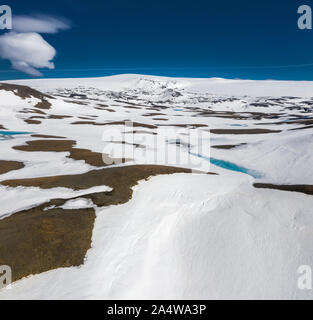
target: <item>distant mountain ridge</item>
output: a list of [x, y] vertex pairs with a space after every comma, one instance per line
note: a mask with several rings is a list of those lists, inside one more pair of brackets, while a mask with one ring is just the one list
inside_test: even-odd
[[4, 82], [30, 86], [39, 90], [47, 92], [60, 87], [73, 88], [78, 86], [91, 87], [103, 90], [137, 89], [150, 91], [162, 89], [176, 89], [183, 90], [194, 93], [204, 93], [220, 95], [239, 96], [253, 96], [264, 97], [269, 96], [276, 97], [281, 96], [308, 97], [313, 97], [313, 81], [287, 81], [265, 80], [243, 80], [215, 78], [177, 78], [143, 75], [124, 74], [111, 76], [95, 78], [76, 78], [54, 79], [15, 80], [3, 81]]

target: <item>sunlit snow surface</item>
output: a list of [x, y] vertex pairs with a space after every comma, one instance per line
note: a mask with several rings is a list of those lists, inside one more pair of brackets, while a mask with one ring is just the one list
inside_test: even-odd
[[[300, 265], [312, 266], [313, 246], [313, 196], [298, 193], [253, 188], [254, 181], [278, 184], [313, 184], [313, 129], [293, 130], [304, 126], [293, 121], [312, 118], [313, 82], [288, 82], [212, 79], [183, 79], [129, 75], [95, 79], [70, 79], [13, 81], [18, 84], [27, 85], [53, 96], [51, 110], [44, 110], [49, 115], [67, 115], [73, 118], [43, 119], [41, 124], [25, 124], [21, 109], [33, 107], [38, 101], [34, 98], [21, 99], [12, 93], [0, 91], [0, 124], [12, 131], [62, 136], [77, 141], [77, 146], [97, 152], [103, 152], [108, 129], [122, 126], [72, 125], [73, 121], [84, 121], [80, 116], [99, 123], [129, 120], [150, 125], [171, 124], [206, 124], [208, 129], [232, 130], [253, 129], [265, 129], [277, 131], [264, 134], [225, 134], [211, 133], [208, 143], [212, 145], [237, 145], [230, 149], [210, 148], [210, 155], [200, 155], [181, 137], [182, 145], [169, 144], [170, 153], [180, 147], [183, 158], [193, 153], [199, 170], [205, 172], [212, 171], [219, 175], [195, 173], [154, 177], [147, 181], [142, 181], [135, 187], [132, 199], [123, 205], [98, 208], [92, 240], [92, 248], [88, 251], [84, 266], [53, 270], [42, 274], [29, 277], [13, 284], [10, 290], [0, 290], [0, 299], [224, 299], [313, 299], [312, 291], [299, 290], [297, 286], [297, 270]], [[25, 161], [25, 168], [0, 175], [1, 180], [83, 173], [95, 168], [81, 161], [75, 161], [66, 157], [66, 153], [25, 153], [11, 148], [30, 140], [29, 135], [19, 135], [11, 139], [0, 140], [1, 160]], [[9, 188], [0, 186], [1, 204], [0, 218], [55, 198], [79, 197], [81, 193], [69, 189]], [[156, 129], [136, 128], [139, 132], [135, 142], [146, 146], [147, 154], [142, 149], [124, 145], [128, 157], [136, 156], [137, 163], [148, 163], [168, 164], [154, 159], [153, 135], [145, 133]], [[78, 198], [63, 205], [64, 209], [92, 207], [92, 203]], [[114, 143], [114, 155], [120, 155], [123, 150], [119, 144]], [[107, 186], [86, 190], [90, 192], [109, 191]], [[85, 99], [71, 98], [72, 93], [86, 95]], [[106, 105], [112, 112], [96, 108], [99, 104]], [[115, 135], [115, 142], [121, 140], [118, 131], [109, 132]], [[161, 114], [147, 116], [148, 112]], [[233, 119], [234, 114], [241, 117]]]

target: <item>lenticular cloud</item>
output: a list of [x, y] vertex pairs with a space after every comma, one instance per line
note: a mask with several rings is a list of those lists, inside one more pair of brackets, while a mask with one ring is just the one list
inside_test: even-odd
[[35, 15], [29, 16], [22, 15], [18, 16], [13, 16], [13, 30], [17, 32], [32, 32], [52, 34], [58, 33], [60, 31], [70, 29], [70, 24], [67, 20], [53, 17], [45, 15]]
[[42, 74], [35, 68], [44, 68], [53, 69], [54, 65], [52, 61], [57, 51], [37, 33], [21, 33], [9, 32], [0, 37], [0, 56], [1, 58], [10, 60], [13, 68], [31, 75], [39, 76]]
[[0, 37], [0, 58], [10, 60], [13, 69], [20, 71], [33, 76], [41, 76], [42, 74], [38, 69], [43, 68], [54, 69], [54, 65], [53, 60], [56, 54], [56, 50], [46, 41], [42, 37], [39, 33], [56, 33], [62, 30], [70, 29], [69, 23], [64, 20], [47, 16], [15, 16], [13, 20], [13, 31], [6, 33]]

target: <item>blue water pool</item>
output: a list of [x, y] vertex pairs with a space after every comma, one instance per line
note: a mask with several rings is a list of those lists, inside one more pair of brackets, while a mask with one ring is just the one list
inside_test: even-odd
[[210, 161], [211, 163], [215, 165], [223, 168], [228, 170], [235, 171], [247, 174], [257, 179], [262, 177], [262, 174], [257, 171], [245, 168], [246, 167], [239, 166], [234, 163], [218, 159], [212, 158], [211, 156]]
[[8, 136], [21, 135], [25, 134], [29, 134], [29, 132], [25, 132], [13, 131], [0, 131], [0, 135]]
[[212, 164], [222, 168], [225, 169], [238, 172], [244, 173], [249, 175], [256, 179], [260, 178], [264, 177], [263, 176], [260, 172], [243, 167], [231, 162], [218, 159], [210, 157], [210, 158], [198, 154], [190, 153], [190, 154], [204, 159], [210, 161]]
[[30, 132], [11, 131], [0, 131], [0, 140], [3, 140], [14, 139], [14, 137], [19, 135], [30, 134]]
[[246, 127], [249, 125], [243, 124], [230, 124], [230, 126], [235, 127]]

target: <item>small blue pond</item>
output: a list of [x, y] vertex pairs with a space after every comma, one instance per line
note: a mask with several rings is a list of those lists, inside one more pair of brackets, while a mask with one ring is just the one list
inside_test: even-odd
[[11, 139], [15, 137], [13, 136], [28, 134], [30, 134], [30, 132], [11, 131], [0, 131], [0, 140], [2, 140]]
[[224, 169], [244, 173], [249, 175], [256, 179], [261, 178], [262, 178], [263, 175], [260, 172], [242, 167], [237, 165], [234, 163], [218, 159], [210, 157], [210, 158], [198, 154], [190, 153], [190, 154], [209, 161], [214, 165], [215, 165]]
[[16, 135], [29, 134], [29, 132], [25, 132], [11, 131], [0, 131], [0, 135], [6, 135], [11, 136]]
[[184, 111], [184, 109], [180, 108], [175, 108], [174, 111]]
[[246, 127], [249, 125], [245, 124], [230, 124], [230, 126], [235, 127]]

